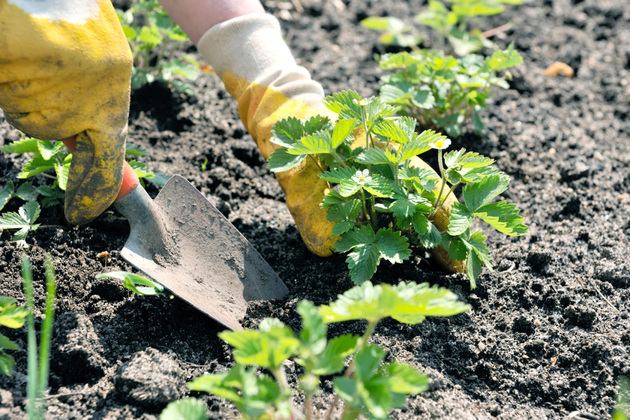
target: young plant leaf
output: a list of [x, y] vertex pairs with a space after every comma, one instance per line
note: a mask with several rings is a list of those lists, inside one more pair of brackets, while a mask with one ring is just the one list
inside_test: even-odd
[[54, 157], [59, 151], [65, 147], [65, 144], [62, 142], [54, 142], [46, 140], [41, 140], [37, 142], [37, 149], [43, 159], [47, 161]]
[[124, 287], [139, 295], [164, 295], [164, 286], [140, 275], [134, 273], [122, 271], [117, 271], [115, 272], [102, 273], [95, 276], [96, 279], [110, 278], [116, 279], [122, 281]]
[[27, 309], [22, 307], [17, 307], [15, 299], [0, 296], [0, 325], [15, 329], [20, 328], [24, 325], [26, 317], [28, 313]]
[[27, 137], [3, 146], [0, 150], [6, 153], [16, 153], [20, 154], [27, 153], [38, 153], [38, 140], [34, 138]]
[[188, 384], [188, 388], [194, 391], [201, 391], [224, 398], [234, 403], [240, 412], [248, 418], [259, 418], [264, 415], [267, 410], [282, 403], [283, 396], [277, 383], [267, 375], [256, 375], [254, 369], [248, 369], [238, 363], [228, 373], [205, 375], [196, 378]]
[[205, 420], [209, 418], [206, 414], [207, 407], [201, 400], [189, 397], [169, 403], [161, 413], [159, 417], [160, 420]]
[[17, 229], [17, 232], [13, 235], [13, 240], [19, 243], [21, 246], [26, 247], [25, 239], [29, 231], [35, 231], [40, 225], [34, 223], [39, 216], [41, 210], [39, 204], [35, 201], [29, 201], [19, 208], [18, 212], [7, 212], [1, 215], [0, 216], [0, 230], [5, 229]]
[[395, 286], [387, 284], [375, 285], [368, 281], [351, 289], [339, 296], [335, 302], [320, 307], [320, 312], [325, 323], [330, 323], [364, 319], [374, 323], [387, 317], [391, 317], [399, 322], [409, 324], [416, 324], [422, 322], [426, 316], [452, 316], [466, 311], [470, 306], [458, 300], [456, 295], [447, 289], [431, 286], [427, 283], [417, 284], [413, 282], [406, 283], [402, 282]]
[[312, 367], [312, 373], [319, 376], [331, 375], [341, 372], [345, 367], [345, 362], [348, 357], [355, 352], [359, 341], [359, 337], [350, 334], [346, 334], [334, 338], [329, 341], [324, 350], [317, 359], [317, 363]]
[[381, 121], [373, 127], [373, 132], [376, 134], [383, 137], [388, 140], [403, 145], [411, 141], [415, 136], [416, 119], [408, 117], [402, 117], [394, 120], [390, 119]]
[[0, 210], [2, 210], [9, 200], [13, 197], [15, 192], [15, 188], [13, 182], [9, 181], [8, 181], [2, 189], [0, 189]]
[[337, 222], [333, 228], [333, 235], [338, 236], [344, 234], [355, 226], [355, 220], [359, 215], [361, 211], [361, 201], [357, 199], [354, 199], [345, 204], [340, 204], [329, 207], [327, 211], [327, 219], [332, 222]]
[[341, 119], [336, 122], [332, 134], [332, 149], [336, 149], [343, 143], [351, 137], [353, 132], [359, 125], [359, 120], [355, 119]]
[[274, 371], [280, 367], [283, 361], [296, 355], [300, 344], [300, 342], [291, 329], [278, 320], [271, 318], [267, 318], [261, 322], [258, 330], [231, 331], [225, 331], [218, 334], [220, 338], [235, 348], [233, 355], [236, 362], [245, 365], [250, 365], [263, 367]]
[[267, 161], [269, 169], [273, 172], [283, 172], [295, 168], [301, 164], [307, 156], [305, 155], [296, 155], [288, 153], [289, 149], [281, 148], [273, 151]]
[[287, 153], [294, 155], [305, 155], [326, 154], [334, 152], [335, 148], [333, 146], [331, 133], [327, 131], [322, 131], [302, 137], [292, 148], [287, 148]]
[[399, 161], [396, 155], [390, 151], [381, 149], [377, 147], [373, 147], [365, 150], [354, 158], [355, 161], [364, 165], [378, 165], [385, 164], [389, 165], [393, 164], [397, 164]]
[[450, 219], [447, 231], [449, 235], [455, 236], [460, 235], [469, 230], [474, 219], [474, 216], [462, 203], [454, 202], [451, 208], [451, 212]]
[[463, 190], [463, 196], [466, 206], [471, 213], [475, 213], [479, 208], [487, 204], [505, 191], [509, 183], [509, 177], [502, 175], [492, 175], [482, 179], [478, 182], [472, 184], [468, 184]]
[[477, 209], [474, 213], [474, 215], [480, 218], [500, 232], [510, 236], [521, 236], [526, 234], [528, 230], [528, 227], [522, 223], [525, 217], [519, 216], [520, 211], [514, 204], [510, 204], [505, 201], [500, 201], [485, 205]]

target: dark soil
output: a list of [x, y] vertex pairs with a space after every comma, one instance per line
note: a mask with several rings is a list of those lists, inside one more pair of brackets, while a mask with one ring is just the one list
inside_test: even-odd
[[[513, 40], [525, 61], [515, 70], [510, 90], [498, 92], [484, 115], [489, 131], [485, 136], [466, 135], [453, 143], [496, 159], [498, 167], [513, 177], [506, 198], [522, 209], [531, 234], [512, 240], [486, 228], [495, 271], [483, 273], [472, 292], [464, 275], [447, 275], [419, 255], [403, 265], [383, 269], [374, 281], [396, 283], [399, 279], [436, 284], [453, 290], [473, 308], [457, 317], [429, 319], [416, 327], [385, 320], [377, 329], [374, 341], [388, 349], [392, 357], [413, 364], [431, 377], [431, 389], [420, 396], [410, 396], [404, 409], [392, 413], [392, 418], [484, 419], [602, 419], [610, 417], [620, 376], [630, 376], [630, 102], [630, 4], [623, 0], [528, 0], [500, 16], [479, 21], [485, 30], [512, 20], [513, 26], [495, 39], [503, 47]], [[71, 227], [64, 222], [60, 207], [44, 210], [41, 223], [61, 226], [38, 230], [28, 238], [36, 280], [37, 305], [43, 306], [43, 257], [52, 254], [59, 283], [47, 414], [49, 418], [156, 418], [166, 403], [189, 394], [184, 384], [202, 373], [224, 371], [232, 364], [229, 347], [216, 336], [222, 327], [178, 299], [134, 296], [116, 281], [94, 279], [99, 272], [133, 269], [119, 255], [128, 233], [127, 223], [112, 210], [87, 226]], [[194, 83], [194, 95], [184, 97], [156, 84], [133, 93], [129, 141], [150, 150], [144, 161], [157, 172], [183, 175], [208, 197], [253, 244], [291, 289], [285, 301], [253, 304], [243, 325], [253, 328], [266, 316], [275, 316], [298, 330], [297, 302], [303, 299], [325, 304], [352, 286], [345, 268], [344, 257], [318, 258], [307, 252], [283, 202], [283, 194], [239, 120], [235, 104], [214, 75], [205, 74]], [[366, 96], [377, 94], [380, 72], [372, 56], [387, 49], [377, 43], [378, 34], [359, 27], [359, 20], [371, 15], [390, 15], [409, 20], [426, 4], [419, 0], [303, 0], [295, 2], [266, 1], [267, 9], [279, 17], [296, 57], [330, 93], [351, 88]], [[0, 378], [0, 418], [24, 418], [26, 383], [26, 352], [12, 352], [18, 362], [14, 376]], [[4, 232], [0, 246], [0, 295], [14, 297], [23, 305], [19, 251]], [[0, 156], [1, 184], [14, 181], [24, 158], [4, 154]], [[202, 396], [213, 419], [235, 416], [233, 407], [214, 397]], [[574, 78], [542, 76], [543, 69], [560, 60], [576, 69]], [[0, 131], [2, 145], [18, 139], [19, 133], [2, 121]], [[331, 334], [360, 331], [360, 323], [331, 327]], [[2, 330], [25, 349], [26, 330], [11, 331]], [[330, 394], [324, 393], [319, 407], [330, 404]], [[109, 251], [107, 262], [97, 255]], [[290, 367], [291, 380], [298, 374]], [[158, 188], [148, 185], [153, 196]]]

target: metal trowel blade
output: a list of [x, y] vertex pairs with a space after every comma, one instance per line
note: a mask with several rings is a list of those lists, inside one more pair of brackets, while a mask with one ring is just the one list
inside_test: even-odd
[[240, 232], [191, 184], [181, 176], [177, 175], [169, 179], [154, 201], [140, 185], [131, 193], [115, 203], [116, 208], [128, 219], [131, 228], [130, 235], [121, 253], [128, 262], [179, 297], [232, 330], [242, 329], [240, 322], [246, 313], [248, 302], [260, 300], [282, 299], [288, 292], [286, 286], [274, 271]]

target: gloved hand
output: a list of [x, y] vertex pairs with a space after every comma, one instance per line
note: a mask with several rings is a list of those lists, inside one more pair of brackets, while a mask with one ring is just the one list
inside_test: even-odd
[[[257, 143], [265, 160], [278, 146], [270, 142], [271, 130], [276, 122], [287, 117], [307, 118], [316, 115], [332, 116], [322, 103], [324, 95], [322, 87], [311, 78], [307, 70], [297, 65], [288, 47], [283, 40], [278, 21], [271, 15], [259, 13], [238, 17], [212, 27], [201, 38], [198, 44], [199, 51], [222, 79], [229, 93], [237, 99], [239, 114], [244, 124]], [[306, 159], [300, 166], [289, 171], [275, 174], [286, 195], [287, 206], [307, 247], [316, 255], [325, 256], [332, 254], [335, 243], [339, 238], [332, 235], [333, 224], [327, 220], [325, 210], [319, 207], [328, 184], [316, 176], [320, 171], [310, 159]], [[462, 265], [451, 261], [446, 251], [442, 249], [435, 254], [442, 264], [451, 271], [462, 271]], [[449, 202], [435, 219], [440, 229], [445, 230], [449, 222], [450, 208]], [[415, 163], [422, 167], [429, 167], [418, 158]]]
[[76, 143], [66, 191], [65, 214], [68, 221], [74, 224], [86, 223], [98, 216], [114, 201], [122, 180], [129, 101], [132, 58], [130, 49], [110, 0], [68, 0], [60, 2], [21, 0], [0, 0], [0, 103], [7, 121], [28, 135], [41, 139], [60, 140], [76, 135]]

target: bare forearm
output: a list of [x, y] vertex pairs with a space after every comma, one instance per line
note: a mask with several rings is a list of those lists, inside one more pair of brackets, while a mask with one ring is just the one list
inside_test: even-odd
[[189, 37], [193, 43], [197, 44], [202, 35], [209, 29], [215, 25], [238, 16], [255, 13], [264, 13], [264, 9], [259, 0], [159, 0], [162, 5], [172, 18], [184, 31]]

